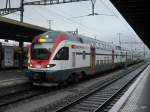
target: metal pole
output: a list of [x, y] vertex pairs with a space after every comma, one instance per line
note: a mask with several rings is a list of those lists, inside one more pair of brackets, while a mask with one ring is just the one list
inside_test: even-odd
[[52, 20], [48, 20], [49, 22], [49, 30], [52, 30]]
[[20, 4], [21, 6], [21, 8], [20, 12], [21, 10], [20, 21], [23, 22], [24, 10], [24, 3], [23, 5], [24, 1], [25, 0], [21, 0]]
[[6, 7], [7, 9], [8, 1], [8, 0], [6, 0]]
[[95, 7], [93, 6], [95, 6], [93, 2], [92, 4], [92, 14], [94, 17], [94, 11]]
[[94, 17], [95, 13], [95, 4], [96, 0], [91, 0], [92, 6], [92, 14]]
[[76, 34], [78, 34], [78, 28], [76, 28]]
[[20, 40], [19, 43], [20, 53], [19, 57], [20, 55], [19, 60], [19, 68], [22, 69], [23, 69], [24, 61], [24, 57], [23, 53], [24, 51], [23, 47], [24, 43], [23, 40]]
[[11, 8], [11, 5], [10, 0], [9, 1], [9, 8]]
[[120, 32], [119, 35], [119, 44], [121, 48], [121, 43], [120, 36]]

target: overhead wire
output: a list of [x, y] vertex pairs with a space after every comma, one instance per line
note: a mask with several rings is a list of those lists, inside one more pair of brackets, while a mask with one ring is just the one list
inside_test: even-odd
[[[59, 20], [61, 21], [65, 21], [64, 22], [69, 24], [69, 25], [73, 23], [74, 24], [73, 22], [69, 21], [65, 18], [53, 11], [49, 10], [45, 10], [45, 8], [44, 7], [40, 7], [45, 11], [46, 11], [55, 17]], [[61, 20], [60, 18], [61, 16]], [[59, 18], [60, 19], [58, 19], [58, 18]]]
[[[37, 12], [41, 15], [41, 17], [44, 17], [46, 19], [46, 21], [52, 20], [49, 17], [49, 16], [45, 16], [45, 14], [42, 13], [40, 13], [40, 11]], [[54, 18], [55, 17], [58, 18], [58, 16], [55, 16], [55, 14], [51, 11], [51, 13], [53, 13]], [[69, 22], [63, 18], [65, 22], [66, 22], [70, 24], [71, 22]], [[36, 12], [39, 9], [35, 7], [33, 7], [36, 8]], [[48, 11], [44, 9], [44, 11], [43, 12]], [[48, 12], [50, 12], [49, 10]], [[61, 17], [59, 16], [59, 17]], [[41, 7], [42, 8], [42, 7]]]
[[97, 2], [100, 6], [102, 4], [105, 8], [111, 12], [115, 17], [117, 17], [116, 13], [115, 13], [105, 4], [103, 0], [97, 0]]
[[[91, 30], [95, 36], [95, 32], [92, 31], [94, 29], [92, 29], [81, 23], [74, 20], [72, 20], [69, 18], [67, 18], [61, 14], [55, 11], [53, 11], [53, 12], [63, 18], [64, 18], [65, 21], [69, 21], [66, 23], [70, 23], [68, 24], [72, 23], [77, 24], [84, 28], [84, 30], [88, 31], [89, 32], [91, 32]], [[42, 19], [45, 18], [43, 19], [48, 20], [47, 16], [46, 18], [45, 16], [46, 15], [44, 15], [38, 11], [37, 10], [36, 8], [36, 12], [40, 15]], [[33, 7], [32, 9], [33, 11], [35, 7]], [[49, 10], [49, 9], [48, 8], [48, 10]], [[44, 12], [44, 11], [43, 10], [43, 12]], [[52, 11], [51, 10], [51, 12], [52, 12]], [[33, 14], [34, 14], [34, 13], [33, 12]], [[95, 31], [96, 30], [94, 30], [94, 31]], [[97, 35], [97, 34], [96, 33], [96, 35]]]
[[[97, 30], [97, 32], [100, 32], [96, 29], [90, 28], [87, 26], [81, 23], [71, 19], [72, 18], [68, 18], [65, 16], [63, 16], [64, 18], [72, 22], [76, 23], [85, 28], [86, 28], [86, 31], [91, 32], [92, 31], [94, 33], [91, 33], [95, 36], [99, 36], [100, 38], [100, 35], [94, 32]], [[60, 11], [59, 12], [62, 12], [64, 14], [66, 14], [66, 12], [62, 10]], [[58, 15], [58, 11], [57, 13], [56, 10], [56, 7], [55, 9], [55, 14], [56, 12]], [[67, 15], [72, 16], [71, 14], [67, 14]], [[62, 15], [61, 14], [61, 16], [62, 16]], [[90, 30], [87, 30], [88, 29]], [[60, 13], [59, 14], [60, 15]]]
[[[95, 11], [94, 14], [94, 15], [91, 13], [89, 14], [79, 16], [71, 17], [72, 18], [80, 18], [90, 16], [94, 16], [95, 15], [96, 16], [116, 16], [112, 14], [103, 13], [99, 13]], [[89, 9], [85, 4], [84, 6], [88, 11]], [[97, 2], [95, 0], [95, 7], [96, 9], [96, 4]], [[90, 0], [90, 4], [91, 4], [91, 0]], [[92, 11], [92, 8], [91, 9]], [[100, 10], [100, 9], [99, 8], [99, 10]]]
[[[20, 14], [16, 12], [10, 14], [20, 16]], [[23, 16], [27, 19], [32, 19], [34, 18]], [[6, 16], [8, 16], [7, 14]]]
[[[86, 29], [90, 29], [91, 32], [93, 29], [91, 29], [85, 25], [79, 22], [72, 20], [71, 19], [66, 17], [59, 13], [55, 11], [53, 11], [55, 14], [65, 19], [66, 20], [72, 22], [70, 23], [75, 23], [80, 25], [81, 26], [85, 28], [83, 29], [89, 32], [90, 31]], [[47, 10], [51, 11], [52, 12], [51, 10], [47, 8]]]
[[[71, 19], [73, 19], [67, 18], [65, 16], [55, 11], [53, 11], [54, 12], [58, 15], [61, 16], [62, 18], [64, 18], [65, 21], [70, 21], [66, 23], [70, 23], [71, 22], [71, 23], [76, 23], [76, 24], [79, 24], [80, 26], [84, 27], [84, 30], [85, 30], [89, 32], [89, 31], [91, 32], [91, 31], [93, 32], [92, 30], [94, 30], [81, 23]], [[97, 3], [102, 3], [106, 8], [109, 9], [110, 11], [126, 26], [124, 23], [112, 10], [110, 10], [110, 8], [104, 2], [103, 0], [99, 0], [99, 1], [97, 1]], [[39, 11], [37, 11], [37, 8], [36, 11], [41, 16], [42, 19], [44, 18], [45, 20], [48, 20], [48, 18], [44, 16], [46, 16], [40, 13], [39, 13]], [[107, 16], [107, 14], [100, 14], [105, 16], [106, 15]], [[62, 10], [60, 11], [59, 12], [62, 12]], [[34, 8], [33, 8], [34, 11]], [[87, 29], [89, 29], [87, 30]], [[87, 7], [86, 7], [87, 8]], [[48, 9], [49, 10], [49, 9]], [[44, 11], [43, 11], [44, 12]], [[52, 12], [52, 11], [51, 12]], [[65, 13], [64, 13], [65, 14]], [[94, 32], [95, 32], [95, 31]]]
[[[28, 15], [26, 16], [26, 14], [24, 13], [24, 18], [25, 16], [29, 18], [32, 20], [33, 18], [30, 17], [36, 17], [36, 13], [38, 13], [38, 16], [40, 16], [42, 21], [45, 22], [48, 19], [38, 11], [35, 8], [33, 5], [32, 10], [30, 6], [27, 7], [30, 8], [30, 11], [31, 11], [32, 15], [34, 15], [34, 16], [29, 16]], [[35, 13], [35, 12], [37, 12]]]
[[[105, 4], [103, 0], [99, 0], [100, 3], [102, 3], [108, 10], [111, 11], [114, 15], [116, 15], [115, 17], [125, 26], [126, 29], [126, 31], [129, 31], [129, 27], [134, 31], [135, 34], [138, 36], [133, 29], [128, 23], [125, 19], [124, 21], [126, 21], [126, 24], [121, 19], [118, 15], [116, 15], [116, 13], [107, 6], [106, 3]], [[130, 37], [133, 37], [133, 36], [131, 36], [130, 32], [129, 35]], [[123, 16], [119, 13], [124, 20]], [[130, 31], [133, 34], [133, 32]], [[113, 4], [112, 4], [113, 5]], [[113, 6], [114, 7], [114, 6]], [[117, 10], [117, 9], [116, 9]], [[128, 27], [129, 26], [129, 27]]]
[[[41, 18], [42, 18], [43, 22], [47, 22], [46, 21], [48, 22], [49, 18], [47, 17], [42, 13], [38, 10], [39, 9], [33, 6], [32, 9], [32, 11], [33, 9], [35, 13], [36, 11]], [[43, 21], [43, 19], [44, 19], [44, 20]]]

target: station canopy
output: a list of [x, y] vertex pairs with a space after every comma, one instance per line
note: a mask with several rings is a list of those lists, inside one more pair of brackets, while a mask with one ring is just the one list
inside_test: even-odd
[[48, 29], [38, 26], [29, 24], [27, 23], [22, 23], [18, 21], [2, 17], [0, 17], [0, 39], [14, 40], [16, 41], [31, 42], [34, 37], [35, 36], [44, 32], [48, 31]]
[[150, 16], [150, 1], [148, 0], [110, 0], [122, 15], [135, 31], [147, 46], [150, 48], [150, 30], [149, 26]]

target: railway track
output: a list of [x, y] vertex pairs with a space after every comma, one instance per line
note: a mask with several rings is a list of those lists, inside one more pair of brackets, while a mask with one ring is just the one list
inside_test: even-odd
[[33, 87], [32, 85], [29, 89], [22, 91], [11, 94], [6, 95], [2, 96], [0, 96], [0, 108], [11, 105], [12, 104], [23, 101], [24, 100], [32, 98], [38, 96], [45, 94], [51, 91], [53, 90], [51, 89], [55, 90], [55, 88], [50, 88], [46, 89], [38, 87]]
[[[133, 69], [129, 71], [124, 75], [119, 77], [115, 77], [113, 80], [109, 81], [106, 83], [98, 87], [92, 91], [83, 96], [68, 104], [56, 110], [56, 112], [107, 112], [111, 107], [115, 101], [119, 99], [119, 98], [127, 88], [136, 78], [141, 72], [136, 72], [135, 67], [134, 70]], [[129, 75], [131, 71], [134, 71], [132, 74], [133, 75]], [[146, 66], [141, 69], [144, 70]]]
[[[51, 92], [52, 91], [58, 90], [58, 88], [57, 87], [45, 88], [47, 89], [38, 87], [34, 88], [36, 87], [32, 87], [28, 90], [27, 90], [11, 94], [10, 95], [0, 96], [0, 112], [2, 108], [2, 111], [4, 107], [4, 109], [8, 107], [6, 106], [11, 106], [13, 104], [24, 101], [28, 99], [31, 99], [35, 97], [36, 98], [41, 95], [44, 95]], [[109, 81], [108, 80], [113, 82], [111, 77], [110, 79], [109, 77], [109, 79], [102, 81], [95, 85], [90, 88], [88, 88], [88, 92], [89, 91], [93, 90], [91, 93], [91, 95], [93, 91], [94, 93], [95, 89], [94, 91], [93, 89], [98, 86], [99, 87], [101, 86], [99, 85], [104, 86], [102, 87], [109, 85], [105, 83]], [[121, 75], [119, 75], [114, 78], [113, 77], [114, 81], [115, 81], [120, 77], [124, 76], [123, 75], [128, 73], [134, 70], [138, 67], [142, 65], [140, 64], [136, 65], [135, 65], [130, 69]], [[67, 107], [66, 106], [64, 107], [59, 110], [56, 111], [59, 111], [64, 110], [62, 109]], [[85, 92], [82, 92], [84, 95], [86, 91], [83, 91]], [[64, 88], [66, 89], [65, 91], [68, 89]]]

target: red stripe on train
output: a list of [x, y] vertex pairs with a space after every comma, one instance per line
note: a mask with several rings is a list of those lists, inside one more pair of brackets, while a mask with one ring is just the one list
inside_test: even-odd
[[52, 53], [49, 58], [50, 61], [56, 49], [60, 43], [64, 40], [66, 40], [66, 35], [63, 33], [57, 37], [55, 41], [55, 45], [54, 43], [52, 50]]

